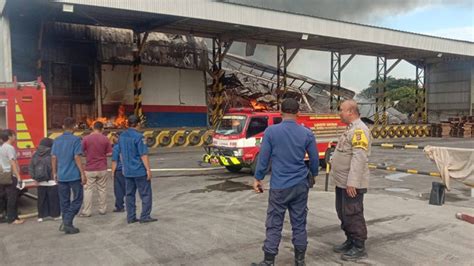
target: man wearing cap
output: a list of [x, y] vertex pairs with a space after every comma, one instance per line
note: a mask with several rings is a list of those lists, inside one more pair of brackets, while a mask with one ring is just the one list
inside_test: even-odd
[[367, 254], [365, 250], [365, 242], [367, 238], [367, 229], [363, 212], [364, 208], [363, 203], [364, 195], [367, 191], [369, 180], [368, 157], [370, 153], [371, 137], [370, 131], [366, 125], [361, 121], [357, 103], [353, 100], [345, 100], [340, 107], [340, 113], [341, 121], [348, 125], [347, 129], [339, 139], [334, 154], [331, 159], [331, 170], [330, 174], [334, 181], [336, 186], [336, 209], [338, 217], [341, 222], [341, 228], [345, 233], [347, 240], [343, 243], [332, 248], [337, 253], [342, 253], [341, 259], [351, 261], [366, 258]]
[[[271, 162], [272, 173], [270, 182], [269, 199], [266, 223], [266, 238], [263, 245], [264, 261], [251, 264], [261, 266], [274, 265], [275, 257], [278, 253], [278, 248], [281, 238], [281, 233], [286, 212], [288, 208], [293, 234], [292, 242], [294, 246], [295, 258], [295, 265], [305, 265], [305, 254], [307, 246], [307, 235], [306, 226], [308, 193], [309, 189], [308, 175], [314, 177], [318, 175], [319, 160], [315, 137], [312, 131], [298, 124], [296, 120], [299, 109], [299, 103], [294, 99], [288, 98], [281, 104], [282, 123], [267, 128], [264, 133], [255, 174], [254, 189], [257, 193], [263, 193], [262, 182]], [[309, 170], [305, 163], [306, 153], [309, 157]]]
[[[151, 179], [152, 177], [148, 155], [148, 151], [143, 134], [137, 131], [140, 125], [138, 117], [132, 115], [128, 117], [128, 129], [120, 134], [118, 148], [118, 152], [121, 156], [122, 164], [122, 172], [125, 177], [126, 195], [126, 201], [127, 221], [129, 224], [138, 222], [143, 223], [153, 222], [158, 221], [150, 216], [152, 208], [152, 196]], [[136, 217], [136, 193], [137, 189], [142, 202], [142, 211], [139, 221]]]

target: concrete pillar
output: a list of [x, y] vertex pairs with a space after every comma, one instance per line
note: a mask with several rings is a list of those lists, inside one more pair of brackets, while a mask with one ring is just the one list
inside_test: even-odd
[[0, 17], [0, 82], [12, 82], [12, 65], [11, 44], [10, 25], [8, 17], [3, 13]]

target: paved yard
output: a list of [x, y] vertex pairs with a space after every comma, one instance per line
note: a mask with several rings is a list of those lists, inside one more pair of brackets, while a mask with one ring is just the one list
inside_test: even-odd
[[[95, 208], [92, 218], [76, 218], [75, 222], [82, 232], [76, 235], [65, 235], [58, 231], [60, 221], [47, 221], [40, 224], [30, 218], [23, 226], [0, 224], [0, 265], [226, 265], [247, 265], [262, 258], [262, 247], [268, 192], [258, 196], [253, 193], [250, 186], [252, 179], [248, 172], [233, 174], [218, 169], [207, 171], [178, 171], [156, 172], [153, 180], [154, 206], [152, 214], [160, 220], [155, 223], [126, 225], [125, 214], [109, 213], [102, 217]], [[455, 219], [454, 214], [460, 211], [474, 214], [474, 199], [470, 198], [469, 189], [457, 183], [448, 194], [446, 205], [440, 206], [428, 205], [427, 198], [434, 178], [408, 174], [395, 176], [391, 173], [376, 170], [372, 172], [371, 189], [366, 197], [366, 215], [369, 233], [367, 244], [369, 258], [358, 264], [382, 265], [474, 265], [474, 225]], [[334, 192], [324, 192], [324, 173], [320, 174], [317, 187], [310, 192], [308, 223], [309, 242], [307, 265], [339, 265], [344, 263], [330, 250], [334, 244], [344, 241], [334, 208]], [[198, 168], [201, 150], [196, 148], [172, 149], [158, 149], [152, 159], [153, 168]], [[421, 151], [398, 151], [375, 148], [371, 161], [385, 162], [399, 166], [415, 165], [421, 170], [434, 170], [434, 165], [425, 158]], [[277, 265], [292, 265], [293, 251], [291, 243], [291, 227], [286, 220]], [[35, 201], [22, 197], [21, 208], [23, 214], [35, 209]], [[441, 144], [472, 146], [474, 142], [462, 142], [448, 141]], [[109, 183], [109, 210], [113, 207], [112, 187]], [[387, 188], [405, 188], [400, 192], [387, 191]]]

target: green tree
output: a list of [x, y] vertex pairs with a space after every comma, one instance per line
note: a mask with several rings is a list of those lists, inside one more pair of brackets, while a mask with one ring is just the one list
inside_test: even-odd
[[399, 88], [393, 89], [387, 92], [386, 96], [387, 96], [389, 106], [392, 106], [398, 110], [403, 113], [408, 114], [414, 113], [416, 107], [415, 103], [416, 95], [416, 89], [413, 87], [409, 87], [405, 86]]
[[[388, 76], [386, 82], [386, 91], [388, 92], [394, 89], [397, 89], [403, 87], [415, 87], [416, 85], [416, 81], [412, 79], [398, 79], [391, 76]], [[376, 90], [376, 82], [377, 81], [373, 80], [369, 82], [369, 87], [363, 90], [359, 93], [359, 95], [369, 99], [374, 98], [374, 97]]]
[[[386, 82], [386, 95], [388, 102], [389, 106], [392, 106], [398, 110], [403, 113], [413, 113], [415, 110], [416, 86], [416, 81], [412, 79], [399, 79], [389, 76]], [[377, 81], [373, 80], [369, 83], [369, 87], [361, 91], [359, 94], [361, 96], [368, 99], [374, 99], [376, 92], [376, 82]]]

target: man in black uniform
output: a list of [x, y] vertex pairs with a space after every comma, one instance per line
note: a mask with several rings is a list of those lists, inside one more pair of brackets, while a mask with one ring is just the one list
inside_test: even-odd
[[[288, 209], [293, 232], [292, 240], [295, 252], [295, 265], [305, 265], [305, 254], [307, 246], [307, 236], [306, 225], [308, 192], [309, 188], [308, 175], [317, 176], [319, 161], [315, 138], [312, 131], [298, 124], [296, 120], [299, 109], [299, 103], [294, 99], [287, 99], [282, 103], [281, 110], [283, 122], [266, 129], [261, 146], [258, 163], [256, 169], [255, 175], [254, 188], [257, 193], [263, 193], [262, 183], [271, 160], [272, 168], [266, 226], [266, 238], [263, 246], [264, 260], [258, 264], [254, 262], [252, 265], [266, 266], [273, 265], [277, 254], [286, 210]], [[304, 161], [306, 153], [309, 157], [309, 170]]]

